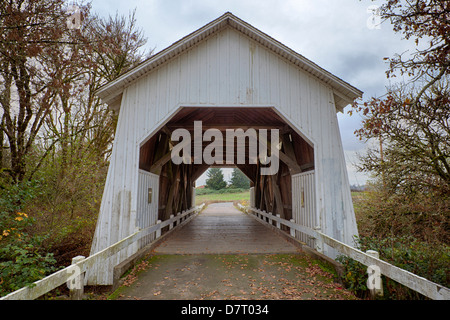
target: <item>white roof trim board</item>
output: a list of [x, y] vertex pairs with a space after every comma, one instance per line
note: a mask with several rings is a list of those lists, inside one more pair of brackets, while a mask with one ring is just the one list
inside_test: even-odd
[[298, 67], [319, 79], [333, 88], [335, 96], [335, 103], [338, 111], [342, 111], [347, 105], [352, 103], [357, 98], [362, 96], [363, 92], [337, 77], [301, 55], [297, 53], [271, 37], [238, 18], [228, 11], [227, 13], [161, 51], [119, 77], [115, 80], [108, 83], [101, 87], [96, 93], [101, 99], [105, 103], [111, 106], [118, 103], [124, 89], [136, 80], [197, 44], [216, 32], [221, 30], [226, 27], [231, 27], [241, 32], [270, 50], [281, 56]]

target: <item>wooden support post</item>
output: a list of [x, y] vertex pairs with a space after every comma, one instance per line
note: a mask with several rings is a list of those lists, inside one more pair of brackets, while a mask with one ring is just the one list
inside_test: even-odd
[[[279, 230], [281, 227], [281, 225], [278, 219], [276, 222], [276, 226]], [[276, 214], [276, 217], [279, 218], [281, 217], [280, 214]]]
[[[156, 236], [155, 238], [157, 239], [161, 237], [161, 228], [158, 228], [156, 231]], [[155, 224], [161, 224], [162, 221], [161, 220], [157, 220], [157, 223]]]
[[[253, 206], [256, 207], [259, 205], [260, 205], [261, 191], [261, 185], [260, 187], [261, 182], [260, 169], [260, 163], [258, 160], [256, 168], [255, 184], [254, 189], [254, 202]], [[261, 208], [260, 206], [258, 207]]]
[[84, 291], [84, 273], [82, 273], [80, 269], [76, 264], [82, 261], [86, 258], [83, 256], [78, 256], [73, 258], [72, 259], [72, 264], [73, 268], [69, 269], [71, 273], [71, 275], [68, 281], [67, 280], [67, 285], [70, 291], [70, 299], [73, 300], [81, 300], [83, 299]]
[[[173, 221], [171, 224], [170, 222], [169, 229], [169, 230], [173, 229], [174, 225]], [[173, 219], [174, 217], [173, 213], [171, 216], [170, 214], [170, 219]]]
[[[315, 250], [321, 253], [323, 253], [323, 245], [324, 247], [323, 241], [321, 237], [319, 237], [315, 239], [315, 243], [314, 244]], [[322, 229], [318, 226], [314, 227], [313, 229], [316, 231], [320, 232], [321, 230]]]
[[160, 137], [157, 145], [152, 167], [150, 168], [150, 172], [154, 173], [155, 174], [160, 175], [161, 173], [162, 166], [166, 163], [171, 159], [171, 152], [168, 152], [169, 148], [169, 136], [166, 134], [160, 134]]
[[[295, 238], [295, 229], [294, 228], [290, 228], [290, 235]], [[295, 220], [293, 219], [291, 219], [290, 222], [295, 223]]]
[[[271, 178], [272, 186], [274, 197], [274, 201], [276, 204], [276, 213], [281, 214], [279, 215], [284, 218], [285, 217], [284, 212], [284, 205], [282, 199], [281, 192], [279, 186], [277, 182], [277, 175], [272, 175]], [[273, 212], [274, 213], [275, 215], [275, 212]]]
[[263, 181], [260, 181], [260, 195], [259, 208], [261, 209], [265, 208], [264, 201], [265, 196], [266, 198], [265, 185], [266, 176], [260, 176], [260, 179]]
[[[372, 299], [376, 299], [378, 297], [382, 297], [384, 293], [383, 290], [383, 286], [382, 282], [380, 269], [377, 265], [372, 265], [367, 268], [368, 278], [367, 282], [367, 286], [370, 292]], [[369, 250], [365, 253], [375, 258], [379, 259], [379, 253], [373, 250]]]
[[166, 205], [164, 219], [165, 219], [171, 215], [169, 214], [173, 214], [173, 212], [178, 212], [177, 210], [173, 210], [174, 199], [176, 196], [177, 189], [179, 182], [179, 175], [180, 171], [179, 166], [173, 166], [172, 180], [169, 182], [171, 183], [167, 199], [167, 203]]
[[183, 200], [182, 209], [188, 210], [190, 207], [188, 202], [189, 194], [189, 185], [190, 181], [189, 181], [188, 177], [190, 173], [190, 169], [189, 171], [190, 166], [184, 166], [185, 169], [183, 173], [183, 190], [182, 188], [183, 196]]
[[[302, 170], [300, 166], [298, 166], [294, 148], [293, 143], [289, 137], [290, 133], [287, 133], [282, 135], [281, 134], [281, 138], [283, 146], [284, 153], [285, 153], [287, 157], [289, 157], [292, 161], [291, 163], [293, 166], [288, 165], [289, 170], [292, 174], [296, 174], [302, 172]], [[297, 163], [297, 166], [293, 165]]]

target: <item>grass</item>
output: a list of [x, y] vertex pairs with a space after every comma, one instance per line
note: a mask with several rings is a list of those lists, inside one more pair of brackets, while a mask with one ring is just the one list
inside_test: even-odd
[[244, 201], [248, 203], [250, 199], [250, 191], [244, 191], [246, 192], [232, 193], [227, 193], [219, 194], [215, 193], [200, 195], [196, 195], [196, 205], [199, 205], [203, 203], [208, 204], [208, 203], [221, 202], [244, 202]]

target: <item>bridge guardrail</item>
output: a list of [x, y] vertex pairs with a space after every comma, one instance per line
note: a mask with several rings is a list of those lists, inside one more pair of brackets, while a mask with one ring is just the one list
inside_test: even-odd
[[[372, 269], [376, 266], [378, 273], [377, 277], [382, 274], [391, 279], [398, 282], [415, 291], [420, 293], [429, 298], [435, 300], [450, 300], [450, 289], [444, 286], [435, 283], [417, 275], [388, 263], [378, 258], [378, 253], [372, 250], [364, 252], [337, 240], [319, 231], [319, 229], [314, 229], [296, 224], [294, 220], [286, 220], [277, 215], [254, 208], [247, 208], [247, 212], [252, 214], [264, 222], [271, 224], [274, 220], [278, 229], [282, 225], [289, 227], [291, 236], [295, 238], [295, 231], [299, 231], [308, 235], [316, 240], [316, 250], [320, 251], [325, 244], [335, 249], [341, 253], [359, 262]], [[241, 204], [239, 207], [242, 209], [244, 208]], [[379, 281], [379, 279], [372, 279]]]
[[95, 265], [109, 257], [119, 252], [140, 239], [155, 232], [157, 238], [161, 237], [161, 229], [167, 226], [171, 229], [175, 224], [177, 225], [188, 218], [190, 215], [198, 213], [203, 208], [204, 204], [179, 213], [175, 216], [172, 215], [170, 219], [163, 221], [158, 220], [157, 224], [151, 226], [147, 228], [138, 231], [110, 246], [86, 258], [79, 256], [72, 259], [72, 265], [51, 274], [44, 278], [18, 290], [1, 297], [0, 300], [33, 300], [66, 283], [71, 291], [71, 297], [74, 299], [81, 299], [83, 291], [84, 281], [84, 273]]

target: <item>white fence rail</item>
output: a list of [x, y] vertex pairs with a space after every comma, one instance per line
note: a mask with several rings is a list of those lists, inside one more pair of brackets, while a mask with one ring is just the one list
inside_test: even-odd
[[388, 263], [373, 256], [373, 252], [363, 252], [326, 235], [317, 230], [302, 226], [294, 222], [294, 220], [288, 221], [272, 214], [255, 208], [248, 208], [247, 212], [251, 213], [262, 220], [272, 225], [274, 220], [279, 229], [281, 224], [289, 227], [291, 236], [295, 237], [295, 231], [301, 232], [309, 236], [315, 240], [315, 245], [318, 250], [322, 249], [324, 244], [328, 245], [343, 254], [371, 268], [375, 266], [379, 269], [380, 273], [393, 280], [398, 282], [415, 291], [433, 300], [450, 300], [450, 289], [430, 281], [417, 275]]
[[83, 290], [83, 277], [84, 273], [95, 265], [102, 262], [107, 258], [119, 252], [135, 242], [155, 232], [157, 238], [161, 237], [161, 229], [168, 226], [171, 230], [175, 225], [179, 225], [183, 221], [199, 212], [205, 204], [189, 209], [180, 213], [175, 216], [171, 216], [171, 218], [162, 222], [158, 220], [156, 224], [147, 228], [140, 230], [105, 249], [93, 255], [86, 258], [82, 257], [75, 257], [72, 265], [56, 272], [26, 287], [20, 289], [0, 298], [0, 300], [33, 300], [66, 283], [70, 289], [73, 289], [75, 295], [77, 295], [76, 290]]

